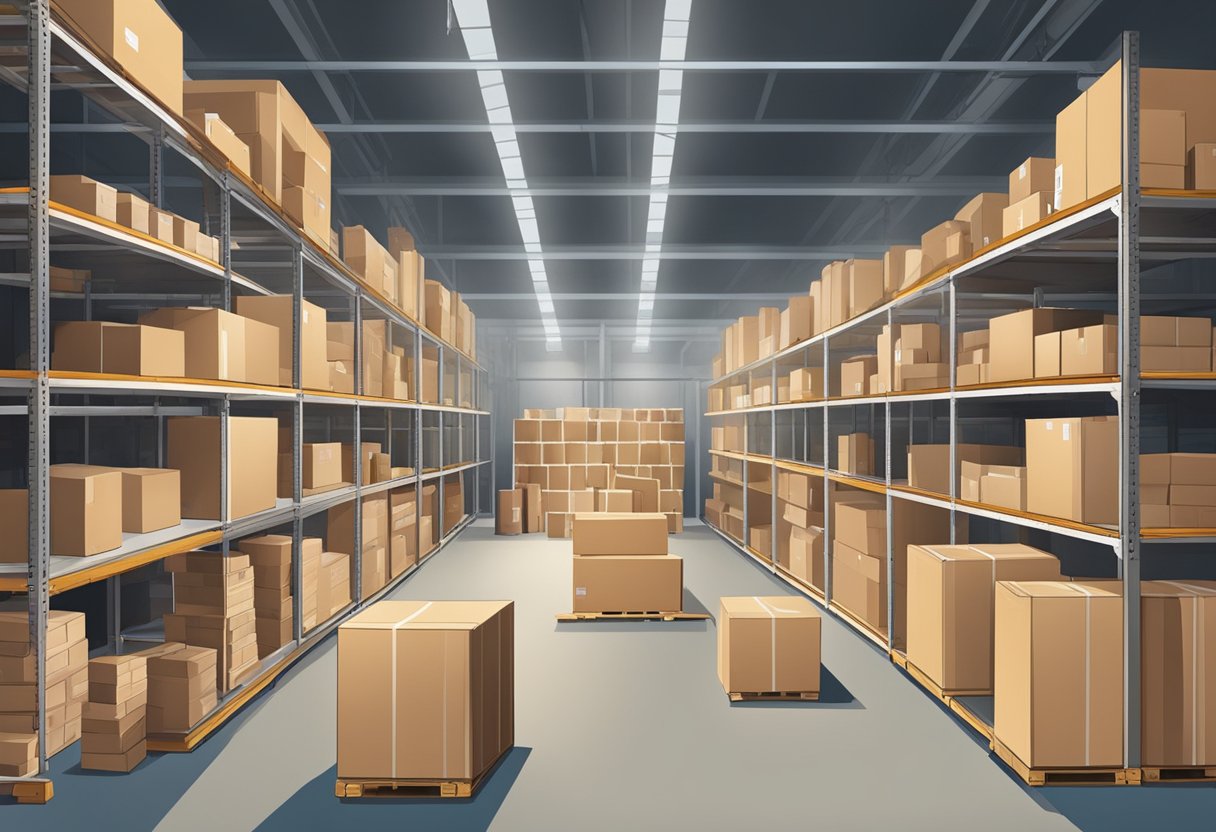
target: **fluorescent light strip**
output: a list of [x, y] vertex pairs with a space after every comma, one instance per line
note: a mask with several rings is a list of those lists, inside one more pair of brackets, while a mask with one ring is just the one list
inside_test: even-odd
[[[548, 350], [561, 350], [561, 336], [545, 269], [535, 208], [531, 196], [526, 193], [528, 185], [502, 73], [498, 70], [478, 70], [476, 74], [496, 151], [499, 158], [508, 189], [526, 192], [511, 196], [512, 203], [525, 251], [536, 257], [527, 262], [546, 337]], [[486, 0], [453, 0], [453, 9], [470, 60], [497, 60], [498, 56]]]
[[[681, 108], [683, 71], [659, 70], [656, 121], [652, 154], [651, 187], [647, 217], [645, 255], [642, 261], [638, 313], [634, 350], [640, 352], [649, 351], [652, 320], [658, 279], [659, 261], [667, 210], [668, 196], [663, 190], [669, 186]], [[660, 59], [666, 61], [683, 61], [685, 56], [692, 0], [667, 0], [664, 9]]]

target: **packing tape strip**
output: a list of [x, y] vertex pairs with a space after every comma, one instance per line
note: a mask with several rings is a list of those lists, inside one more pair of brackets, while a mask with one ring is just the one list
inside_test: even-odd
[[[1162, 581], [1163, 583], [1191, 593], [1193, 601], [1192, 610], [1192, 645], [1191, 654], [1192, 676], [1192, 688], [1191, 719], [1192, 726], [1191, 749], [1192, 765], [1198, 765], [1201, 758], [1206, 760], [1206, 731], [1202, 733], [1198, 731], [1200, 693], [1199, 684], [1201, 669], [1199, 645], [1200, 637], [1206, 633], [1205, 606], [1200, 603], [1200, 598], [1216, 596], [1216, 589], [1184, 582]], [[1203, 754], [1198, 750], [1202, 741], [1204, 747]], [[1206, 702], [1206, 688], [1203, 692]]]
[[[390, 719], [391, 765], [391, 775], [394, 780], [397, 776], [397, 660], [396, 637], [398, 630], [404, 626], [431, 607], [433, 602], [428, 601], [420, 608], [404, 618], [396, 622], [391, 629], [390, 648], [391, 695]], [[444, 728], [445, 732], [444, 741], [444, 773], [446, 777], [446, 665], [445, 667], [445, 683], [444, 700], [445, 715]]]
[[1060, 583], [1084, 594], [1085, 598], [1085, 715], [1085, 766], [1090, 766], [1091, 710], [1091, 601], [1093, 594], [1090, 590], [1078, 584], [1067, 582]]
[[777, 613], [793, 614], [798, 611], [768, 605], [757, 596], [752, 596], [753, 600], [765, 611], [769, 614], [771, 625], [770, 654], [770, 691], [777, 692], [777, 677], [776, 673], [777, 665], [776, 657], [777, 627]]

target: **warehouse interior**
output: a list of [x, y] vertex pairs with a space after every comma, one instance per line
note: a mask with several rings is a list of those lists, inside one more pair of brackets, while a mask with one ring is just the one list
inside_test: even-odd
[[746, 825], [1040, 830], [1207, 829], [1216, 813], [1216, 300], [1209, 286], [1216, 243], [1216, 7], [1179, 0], [938, 0], [932, 3], [681, 0], [22, 0], [0, 5], [0, 827], [19, 829], [727, 829]]

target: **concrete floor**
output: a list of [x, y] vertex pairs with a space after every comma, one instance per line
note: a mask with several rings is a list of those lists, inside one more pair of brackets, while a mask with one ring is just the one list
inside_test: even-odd
[[[46, 807], [0, 806], [0, 827], [11, 829], [233, 830], [374, 829], [463, 830], [719, 830], [803, 828], [933, 830], [1145, 830], [1165, 822], [1174, 830], [1214, 828], [1216, 786], [1028, 789], [1006, 772], [953, 718], [897, 671], [881, 653], [838, 621], [825, 617], [823, 634], [824, 690], [822, 702], [730, 705], [716, 679], [714, 622], [556, 624], [553, 614], [570, 609], [570, 542], [533, 537], [494, 538], [489, 523], [478, 523], [400, 588], [398, 598], [516, 600], [516, 746], [472, 801], [337, 801], [335, 797], [335, 642], [331, 638], [192, 755], [153, 755], [129, 776], [82, 772], [74, 749], [54, 758], [56, 798]], [[784, 586], [698, 525], [672, 540], [672, 552], [685, 556], [686, 608], [717, 610], [719, 595], [786, 593]]]

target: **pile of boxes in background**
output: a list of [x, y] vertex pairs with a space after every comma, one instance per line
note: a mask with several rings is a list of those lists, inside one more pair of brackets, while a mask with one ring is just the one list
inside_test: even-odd
[[187, 732], [218, 706], [217, 683], [218, 676], [217, 651], [210, 647], [189, 646], [179, 642], [167, 641], [135, 654], [146, 658], [147, 690], [147, 714], [146, 723], [148, 735]]
[[[30, 642], [28, 612], [0, 612], [0, 776], [19, 777], [36, 773], [38, 764], [38, 724], [36, 658]], [[45, 640], [46, 662], [46, 693], [47, 757], [51, 756], [77, 740], [81, 733], [82, 708], [89, 695], [88, 647], [84, 613], [52, 610], [48, 614]]]
[[608, 513], [579, 514], [573, 518], [573, 613], [681, 612], [683, 604], [683, 559], [668, 552], [668, 530], [666, 518], [660, 513]]
[[514, 422], [514, 456], [516, 486], [538, 485], [544, 526], [550, 537], [568, 537], [571, 533], [571, 519], [574, 514], [601, 511], [620, 512], [635, 511], [664, 513], [672, 533], [682, 531], [685, 435], [682, 409], [560, 408], [556, 410], [528, 410]]
[[81, 768], [120, 772], [131, 772], [146, 756], [147, 661], [145, 656], [133, 654], [120, 656], [103, 656], [89, 661], [89, 699], [84, 705], [81, 741]]

